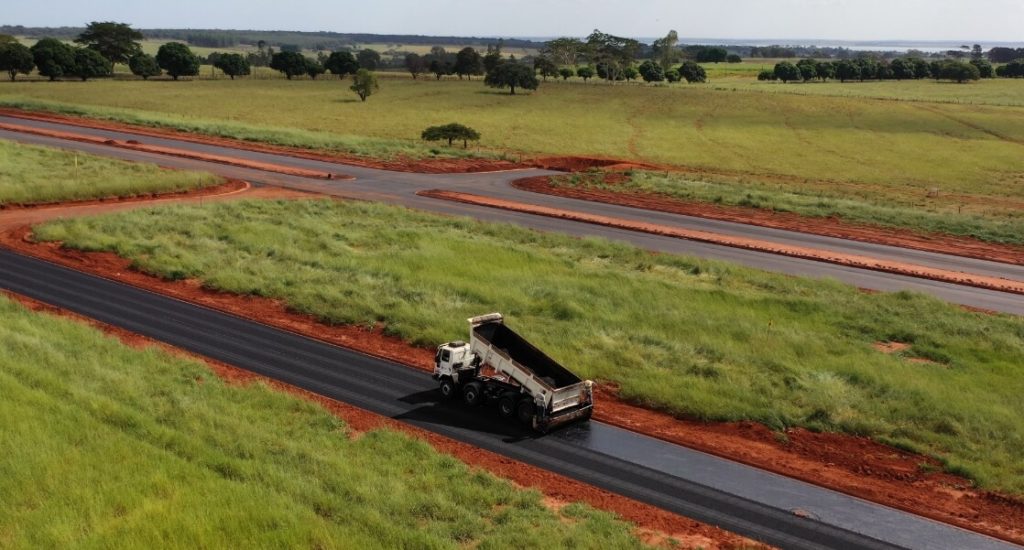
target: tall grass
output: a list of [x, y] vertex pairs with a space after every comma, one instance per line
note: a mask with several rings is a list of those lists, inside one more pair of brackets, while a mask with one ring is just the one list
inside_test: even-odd
[[[546, 82], [535, 92], [513, 97], [475, 81], [389, 78], [368, 102], [359, 102], [339, 80], [209, 80], [181, 82], [105, 81], [81, 83], [11, 83], [0, 86], [0, 104], [48, 109], [289, 145], [340, 149], [370, 156], [493, 155], [506, 151], [559, 155], [594, 155], [738, 173], [760, 181], [782, 176], [809, 184], [856, 183], [855, 192], [899, 193], [912, 188], [923, 194], [933, 187], [949, 193], [1021, 199], [1024, 173], [1024, 106], [960, 105], [939, 102], [978, 90], [1009, 96], [1019, 92], [1021, 83], [1010, 80], [963, 86], [926, 82], [883, 83], [892, 95], [926, 90], [936, 102], [906, 102], [821, 94], [797, 95], [796, 90], [863, 89], [859, 84], [773, 86], [741, 79], [735, 90], [707, 85], [616, 85]], [[424, 127], [456, 121], [471, 126], [481, 133], [480, 149], [429, 147], [418, 139]], [[762, 93], [764, 89], [795, 90], [791, 93]]]
[[940, 197], [860, 194], [856, 195], [823, 186], [810, 187], [781, 184], [758, 184], [747, 180], [739, 181], [722, 178], [699, 180], [683, 174], [642, 171], [630, 171], [625, 181], [606, 184], [602, 173], [583, 173], [554, 177], [553, 185], [572, 188], [593, 188], [613, 192], [655, 193], [681, 200], [747, 207], [782, 212], [790, 212], [812, 217], [840, 217], [847, 221], [896, 228], [969, 237], [991, 242], [1009, 244], [1024, 244], [1024, 214], [1019, 207], [985, 204], [960, 205]]
[[344, 423], [317, 406], [258, 384], [245, 388], [225, 385], [203, 365], [155, 350], [133, 350], [83, 324], [30, 312], [0, 296], [0, 502], [0, 546], [10, 548], [122, 547], [127, 548], [208, 548], [251, 547], [410, 548], [639, 547], [628, 526], [609, 515], [575, 503], [557, 513], [545, 508], [538, 492], [520, 490], [396, 432], [380, 430], [350, 438]]
[[162, 192], [186, 191], [218, 184], [224, 180], [209, 173], [166, 170], [151, 164], [124, 162], [81, 153], [45, 147], [23, 145], [0, 139], [0, 204], [28, 204], [110, 197], [127, 197]]
[[[836, 282], [795, 278], [669, 254], [654, 254], [597, 239], [580, 240], [513, 227], [438, 216], [382, 205], [306, 201], [298, 202], [251, 202], [156, 209], [51, 223], [38, 228], [37, 237], [81, 249], [115, 251], [148, 272], [171, 278], [197, 278], [213, 288], [282, 299], [294, 308], [333, 323], [384, 323], [387, 331], [424, 347], [465, 336], [467, 316], [501, 310], [518, 330], [581, 375], [620, 385], [624, 398], [681, 415], [708, 420], [757, 420], [777, 429], [796, 426], [866, 435], [939, 457], [987, 487], [1024, 495], [1023, 402], [1024, 322], [1020, 318], [968, 312], [922, 295], [907, 293], [869, 295]], [[899, 355], [885, 355], [872, 347], [878, 341], [899, 341], [912, 345]]]

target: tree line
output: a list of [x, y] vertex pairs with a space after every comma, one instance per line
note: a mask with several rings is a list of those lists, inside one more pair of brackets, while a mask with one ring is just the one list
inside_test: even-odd
[[840, 82], [878, 80], [917, 80], [930, 78], [955, 81], [960, 83], [995, 77], [1024, 77], [1024, 62], [1018, 61], [996, 68], [985, 58], [974, 58], [967, 62], [954, 59], [929, 61], [916, 57], [895, 58], [891, 61], [862, 58], [835, 61], [823, 61], [807, 58], [794, 63], [786, 61], [776, 64], [773, 69], [761, 71], [757, 78], [762, 81], [805, 82], [816, 80], [825, 81], [836, 78]]

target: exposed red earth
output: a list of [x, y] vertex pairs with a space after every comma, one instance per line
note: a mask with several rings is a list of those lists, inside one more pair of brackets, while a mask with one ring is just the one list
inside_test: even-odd
[[81, 134], [37, 128], [20, 125], [0, 123], [0, 130], [5, 130], [60, 139], [115, 147], [151, 153], [167, 155], [228, 165], [254, 169], [302, 177], [322, 179], [355, 179], [351, 176], [329, 173], [249, 160], [233, 157], [203, 153], [161, 146], [141, 144], [133, 140], [119, 141]]
[[[916, 232], [855, 223], [834, 217], [824, 218], [810, 217], [788, 212], [774, 212], [768, 210], [681, 200], [664, 194], [579, 188], [553, 185], [547, 176], [520, 179], [512, 183], [514, 187], [524, 190], [563, 197], [580, 199], [671, 213], [747, 224], [900, 247], [1020, 265], [1024, 265], [1024, 246], [992, 243], [966, 237]], [[609, 184], [620, 183], [626, 177], [622, 174], [609, 173], [604, 175], [604, 183]]]
[[[754, 422], [708, 423], [687, 420], [632, 404], [618, 398], [613, 385], [599, 383], [595, 419], [645, 434], [900, 509], [1007, 540], [1024, 544], [1024, 500], [974, 488], [969, 480], [941, 472], [942, 466], [935, 460], [875, 443], [869, 439], [839, 434], [821, 434], [798, 429], [780, 434]], [[432, 369], [433, 352], [383, 334], [382, 326], [371, 330], [360, 326], [322, 324], [314, 317], [290, 310], [283, 301], [262, 297], [231, 294], [206, 288], [198, 280], [168, 281], [134, 270], [130, 261], [111, 253], [78, 251], [64, 248], [58, 243], [37, 243], [32, 240], [30, 227], [22, 226], [0, 232], [0, 246], [79, 270], [250, 319], [427, 371]], [[599, 507], [612, 509], [637, 522], [634, 517], [609, 504]], [[508, 459], [497, 458], [506, 470], [515, 470]], [[586, 493], [570, 492], [573, 501]], [[0, 213], [0, 226], [11, 227], [2, 221], [7, 214]]]
[[613, 227], [690, 240], [842, 265], [1006, 292], [1024, 294], [1024, 281], [1019, 281], [959, 272], [864, 256], [845, 254], [804, 247], [784, 245], [773, 242], [725, 235], [697, 230], [693, 230], [577, 212], [466, 193], [442, 190], [429, 190], [416, 193], [422, 196], [457, 202]]
[[121, 196], [114, 196], [74, 201], [57, 201], [25, 204], [17, 203], [10, 203], [0, 204], [0, 211], [6, 211], [4, 219], [9, 218], [7, 212], [22, 210], [35, 210], [52, 207], [66, 208], [104, 204], [147, 202], [180, 198], [197, 198], [202, 197], [225, 196], [251, 189], [251, 185], [245, 181], [230, 179], [220, 184], [191, 190], [172, 192], [158, 192], [125, 197]]
[[[204, 357], [196, 355], [138, 334], [79, 315], [24, 296], [1, 290], [2, 294], [35, 311], [65, 317], [91, 325], [118, 339], [127, 345], [138, 348], [156, 347], [178, 356], [203, 362], [219, 377], [231, 384], [242, 385], [259, 383], [316, 403], [346, 423], [352, 436], [378, 429], [399, 431], [426, 442], [440, 452], [451, 455], [474, 467], [480, 468], [511, 481], [518, 486], [537, 489], [545, 495], [544, 503], [554, 511], [571, 502], [584, 502], [597, 508], [614, 512], [637, 526], [635, 534], [649, 544], [670, 548], [672, 539], [685, 548], [727, 549], [742, 548], [772, 548], [740, 536], [574, 480], [569, 478], [486, 451], [332, 399]], [[196, 379], [197, 384], [203, 383], [203, 379]]]

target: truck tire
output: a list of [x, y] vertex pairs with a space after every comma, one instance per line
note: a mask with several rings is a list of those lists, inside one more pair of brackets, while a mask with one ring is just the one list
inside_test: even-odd
[[441, 394], [443, 400], [449, 400], [455, 396], [457, 391], [457, 386], [451, 378], [445, 377], [440, 382], [439, 390]]
[[482, 403], [483, 397], [483, 388], [481, 384], [477, 382], [472, 382], [463, 387], [463, 398], [465, 403], [470, 406], [476, 406]]
[[516, 405], [516, 415], [518, 420], [523, 424], [528, 426], [532, 426], [536, 408], [533, 402], [528, 399], [523, 399]]
[[510, 418], [517, 414], [516, 398], [517, 398], [519, 394], [507, 394], [501, 397], [498, 403], [498, 408], [500, 416], [504, 418]]

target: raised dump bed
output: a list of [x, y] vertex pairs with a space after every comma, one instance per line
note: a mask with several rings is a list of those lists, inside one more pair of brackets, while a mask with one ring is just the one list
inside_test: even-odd
[[435, 359], [434, 377], [439, 381], [442, 397], [451, 398], [461, 395], [466, 404], [472, 406], [494, 403], [502, 416], [515, 418], [537, 430], [545, 431], [572, 421], [590, 419], [593, 407], [592, 381], [582, 379], [548, 356], [506, 325], [501, 314], [495, 313], [469, 319], [470, 327], [470, 339], [468, 343], [460, 341], [450, 342], [438, 347]]

